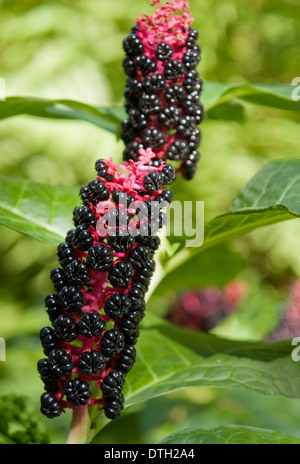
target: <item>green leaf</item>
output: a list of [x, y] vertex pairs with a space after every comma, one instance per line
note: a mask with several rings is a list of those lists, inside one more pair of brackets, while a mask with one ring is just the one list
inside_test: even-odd
[[[294, 101], [292, 97], [292, 93], [295, 87], [291, 85], [273, 85], [251, 84], [233, 84], [229, 85], [216, 82], [204, 82], [204, 89], [202, 99], [208, 118], [232, 119], [234, 109], [233, 104], [237, 104], [236, 110], [239, 114], [241, 110], [238, 104], [245, 102], [281, 110], [293, 111], [300, 112], [300, 107], [299, 102]], [[226, 106], [230, 113], [226, 113]]]
[[245, 106], [241, 103], [236, 102], [238, 101], [230, 101], [228, 102], [221, 103], [216, 106], [207, 109], [206, 113], [207, 119], [220, 119], [240, 122], [245, 120]]
[[51, 185], [38, 183], [24, 179], [0, 177], [0, 223], [10, 228], [46, 243], [53, 244], [63, 241], [66, 233], [72, 226], [72, 210], [79, 202], [78, 190], [71, 187], [56, 185]]
[[300, 444], [300, 440], [294, 437], [282, 433], [278, 431], [238, 425], [225, 425], [227, 426], [204, 427], [183, 430], [174, 433], [166, 437], [160, 441], [160, 444], [239, 444]]
[[69, 100], [50, 100], [27, 97], [8, 97], [6, 101], [0, 102], [0, 119], [3, 119], [15, 116], [23, 115], [27, 115], [45, 118], [57, 119], [76, 120], [86, 121], [114, 134], [119, 133], [120, 117], [119, 109], [99, 108], [80, 102]]
[[152, 314], [148, 314], [143, 325], [146, 330], [156, 330], [163, 335], [189, 349], [195, 353], [205, 358], [221, 353], [228, 354], [233, 356], [268, 362], [273, 361], [279, 358], [288, 357], [291, 353], [291, 344], [290, 340], [284, 340], [276, 343], [243, 341], [226, 339], [216, 335], [196, 330], [187, 329], [173, 324], [164, 319], [157, 317]]
[[[243, 106], [245, 102], [277, 109], [293, 111], [300, 111], [300, 104], [292, 99], [292, 92], [295, 88], [291, 85], [278, 85], [274, 86], [270, 85], [250, 84], [230, 84], [205, 81], [204, 88], [201, 100], [209, 119], [217, 119], [242, 120], [244, 117], [244, 111]], [[120, 134], [120, 121], [126, 117], [125, 109], [121, 106], [108, 108], [102, 107], [97, 107], [77, 101], [61, 99], [55, 100], [51, 100], [29, 97], [8, 97], [6, 101], [0, 102], [0, 120], [14, 116], [27, 115], [38, 117], [55, 119], [78, 120], [85, 121], [95, 125], [114, 134]]]
[[[142, 332], [137, 349], [137, 360], [133, 370], [127, 375], [124, 392], [127, 407], [143, 402], [155, 397], [188, 387], [203, 386], [216, 388], [235, 389], [257, 392], [268, 395], [283, 395], [289, 397], [299, 397], [300, 385], [300, 374], [299, 367], [296, 362], [292, 361], [291, 356], [279, 357], [275, 349], [273, 360], [266, 361], [255, 359], [249, 359], [245, 350], [245, 357], [237, 356], [220, 352], [208, 357], [204, 357], [158, 330], [150, 327]], [[107, 420], [102, 413], [94, 409], [92, 415], [92, 427], [89, 442], [107, 424]], [[252, 347], [252, 355], [255, 350], [255, 342]], [[235, 345], [235, 341], [231, 341], [232, 349]], [[257, 348], [261, 350], [261, 343]]]
[[[193, 351], [155, 330], [146, 330], [140, 340], [138, 348], [137, 364], [127, 378], [125, 391], [127, 398], [127, 406], [132, 405], [169, 392], [192, 386], [204, 386], [218, 388], [250, 390], [269, 395], [279, 394], [289, 397], [299, 397], [300, 377], [299, 366], [289, 357], [280, 358], [267, 362], [221, 353], [205, 358], [198, 355]], [[155, 355], [152, 353], [155, 346]]]
[[273, 224], [278, 222], [300, 217], [300, 159], [293, 159], [289, 160], [284, 160], [274, 161], [264, 166], [247, 184], [234, 201], [231, 206], [228, 213], [215, 218], [206, 225], [205, 229], [203, 246], [183, 248], [170, 259], [163, 264], [164, 270], [164, 274], [172, 272], [178, 267], [197, 254], [212, 247], [223, 241], [246, 234], [258, 228]]
[[[159, 294], [166, 295], [169, 290], [176, 291], [184, 289], [199, 289], [199, 282], [201, 282], [201, 286], [216, 285], [223, 287], [234, 279], [245, 266], [245, 262], [239, 254], [232, 251], [228, 243], [222, 243], [195, 255], [181, 265], [180, 272], [171, 272], [165, 275], [163, 279], [155, 289], [155, 295]], [[170, 259], [176, 254], [177, 246], [175, 252], [167, 258]], [[162, 274], [165, 272], [162, 269]]]

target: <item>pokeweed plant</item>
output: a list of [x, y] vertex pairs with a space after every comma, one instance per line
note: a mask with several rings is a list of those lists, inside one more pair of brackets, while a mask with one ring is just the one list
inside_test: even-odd
[[[126, 56], [123, 64], [127, 79], [125, 94], [125, 110], [114, 108], [98, 108], [78, 102], [62, 100], [52, 101], [15, 97], [8, 98], [0, 108], [0, 119], [20, 114], [31, 114], [39, 117], [77, 119], [86, 121], [117, 134], [121, 125], [121, 137], [125, 144], [123, 164], [116, 164], [110, 158], [96, 161], [97, 178], [87, 183], [80, 191], [82, 205], [78, 206], [78, 195], [74, 190], [59, 186], [50, 186], [20, 179], [2, 178], [0, 186], [0, 221], [4, 225], [45, 242], [58, 245], [57, 254], [60, 266], [51, 271], [51, 279], [56, 293], [46, 296], [46, 307], [52, 325], [41, 329], [40, 336], [45, 356], [38, 363], [38, 370], [46, 389], [41, 398], [41, 412], [50, 418], [55, 418], [68, 408], [73, 409], [73, 417], [68, 443], [90, 443], [110, 419], [115, 419], [124, 408], [178, 389], [193, 386], [208, 386], [218, 388], [236, 388], [272, 395], [276, 394], [299, 398], [300, 384], [299, 370], [290, 357], [290, 343], [272, 344], [234, 341], [177, 327], [149, 314], [145, 317], [145, 298], [152, 274], [156, 273], [155, 283], [164, 281], [183, 269], [199, 254], [223, 241], [239, 236], [261, 227], [300, 216], [299, 195], [300, 163], [298, 159], [270, 162], [252, 178], [233, 202], [228, 212], [208, 222], [205, 227], [205, 240], [203, 246], [188, 249], [181, 246], [170, 255], [160, 248], [158, 233], [166, 219], [163, 210], [174, 196], [166, 186], [174, 181], [176, 172], [189, 180], [194, 176], [199, 157], [197, 150], [201, 136], [197, 125], [203, 120], [203, 109], [199, 100], [202, 83], [196, 71], [200, 56], [196, 30], [191, 28], [192, 21], [187, 2], [174, 0], [162, 6], [157, 0], [152, 3], [160, 6], [153, 15], [140, 18], [123, 44]], [[291, 99], [290, 86], [226, 85], [205, 82], [203, 98], [207, 118], [222, 118], [232, 114], [232, 99], [239, 98], [239, 105], [246, 101], [276, 108], [299, 111], [299, 105]], [[217, 442], [219, 436], [230, 442], [235, 432], [253, 442], [263, 439], [265, 443], [300, 443], [297, 439], [274, 431], [248, 428], [227, 427], [176, 432], [176, 443], [185, 442], [187, 435], [192, 443]], [[72, 212], [75, 229], [71, 229], [65, 215]], [[171, 436], [161, 442], [173, 443]]]

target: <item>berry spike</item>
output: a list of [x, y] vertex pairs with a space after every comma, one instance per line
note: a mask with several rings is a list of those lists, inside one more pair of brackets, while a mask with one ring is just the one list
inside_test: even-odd
[[[44, 327], [39, 333], [45, 357], [38, 362], [38, 371], [46, 389], [41, 398], [41, 412], [49, 418], [57, 417], [68, 408], [72, 409], [98, 403], [108, 418], [113, 419], [120, 414], [124, 406], [122, 391], [126, 375], [133, 367], [136, 357], [135, 345], [139, 336], [139, 327], [145, 313], [145, 297], [155, 266], [153, 257], [160, 244], [157, 234], [163, 223], [162, 211], [172, 198], [165, 186], [174, 179], [174, 168], [163, 163], [152, 163], [156, 156], [149, 147], [148, 150], [140, 149], [138, 160], [115, 164], [110, 160], [100, 160], [96, 162], [97, 178], [79, 190], [83, 206], [76, 207], [73, 214], [74, 228], [67, 233], [65, 241], [58, 246], [57, 256], [61, 266], [52, 270], [50, 276], [56, 293], [47, 296], [45, 302], [52, 327]], [[154, 235], [148, 234], [154, 229]]]
[[123, 40], [123, 48], [126, 54], [123, 65], [124, 70], [128, 77], [124, 94], [126, 101], [125, 106], [128, 116], [122, 123], [122, 132], [121, 136], [126, 146], [124, 153], [124, 160], [137, 159], [139, 147], [150, 147], [155, 154], [157, 160], [167, 159], [177, 163], [177, 170], [188, 180], [192, 179], [196, 171], [200, 156], [197, 150], [201, 141], [201, 133], [197, 127], [204, 117], [204, 112], [200, 100], [200, 94], [202, 87], [202, 82], [196, 69], [200, 61], [200, 48], [197, 43], [198, 31], [190, 27], [193, 21], [189, 9], [188, 1], [172, 0], [162, 5], [160, 1], [153, 0], [152, 6], [159, 6], [151, 16], [143, 15], [137, 19], [136, 24], [131, 33]]

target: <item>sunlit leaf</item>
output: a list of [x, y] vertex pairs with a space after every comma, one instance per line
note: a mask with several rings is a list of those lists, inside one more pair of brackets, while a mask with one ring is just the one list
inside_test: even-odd
[[169, 260], [166, 262], [164, 271], [167, 273], [172, 271], [197, 254], [223, 241], [231, 239], [237, 236], [244, 235], [258, 228], [273, 224], [278, 222], [300, 217], [300, 199], [299, 195], [300, 187], [300, 159], [293, 159], [291, 160], [282, 160], [270, 162], [265, 166], [251, 179], [233, 202], [228, 213], [215, 218], [206, 225], [205, 230], [205, 236], [203, 245], [182, 249]]
[[78, 189], [65, 186], [44, 184], [38, 183], [24, 179], [0, 177], [0, 223], [10, 228], [46, 243], [56, 244], [63, 240], [66, 233], [72, 226], [72, 210], [79, 202]]
[[[50, 100], [27, 97], [9, 97], [4, 101], [0, 103], [0, 120], [14, 116], [25, 115], [36, 116], [36, 117], [56, 119], [77, 120], [85, 121], [97, 126], [114, 134], [117, 134], [119, 130], [120, 120], [114, 113], [113, 109], [101, 108], [94, 107], [84, 103], [71, 100]], [[120, 116], [117, 110], [116, 113]]]
[[227, 426], [204, 427], [183, 430], [174, 433], [166, 437], [160, 441], [160, 444], [239, 444], [300, 444], [300, 440], [294, 437], [282, 433], [278, 431], [238, 425], [225, 425]]
[[[291, 356], [279, 357], [274, 356], [274, 360], [266, 361], [248, 358], [246, 350], [243, 357], [227, 354], [222, 352], [206, 357], [201, 356], [191, 349], [175, 340], [170, 338], [159, 330], [150, 328], [143, 331], [137, 346], [137, 361], [133, 370], [127, 375], [124, 392], [127, 407], [143, 402], [155, 397], [188, 387], [202, 386], [225, 389], [237, 389], [247, 391], [255, 391], [267, 395], [282, 395], [294, 398], [299, 397], [300, 385], [300, 373], [298, 365], [292, 360]], [[92, 426], [88, 441], [92, 439], [108, 422], [103, 413], [94, 408], [92, 415]], [[252, 347], [252, 355], [255, 348], [255, 343]], [[235, 341], [231, 341], [233, 347], [235, 345]]]
[[[257, 105], [283, 110], [300, 112], [300, 103], [293, 100], [292, 93], [295, 87], [291, 85], [274, 85], [252, 84], [224, 84], [217, 82], [205, 82], [202, 100], [207, 113], [208, 117], [214, 119], [232, 119], [234, 111], [233, 103], [241, 103], [246, 102]], [[241, 110], [238, 104], [236, 107], [237, 114]], [[225, 111], [227, 106], [228, 113]]]

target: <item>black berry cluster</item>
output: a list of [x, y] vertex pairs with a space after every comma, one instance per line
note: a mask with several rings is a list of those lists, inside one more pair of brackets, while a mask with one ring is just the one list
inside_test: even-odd
[[195, 29], [188, 28], [184, 43], [172, 45], [168, 42], [168, 37], [158, 40], [152, 29], [145, 35], [142, 23], [124, 40], [123, 47], [126, 54], [123, 64], [124, 70], [128, 77], [125, 92], [127, 117], [122, 123], [122, 131], [121, 136], [126, 146], [124, 153], [124, 160], [137, 160], [139, 156], [139, 149], [150, 147], [155, 153], [158, 160], [163, 159], [177, 162], [178, 169], [187, 180], [192, 179], [195, 173], [200, 156], [197, 150], [201, 141], [201, 133], [197, 126], [203, 120], [204, 114], [200, 99], [202, 84], [196, 69], [200, 59], [200, 49], [197, 43], [198, 33]]
[[39, 334], [45, 356], [38, 363], [38, 370], [46, 391], [41, 397], [41, 412], [50, 418], [57, 417], [67, 408], [75, 408], [90, 404], [100, 404], [109, 419], [116, 419], [124, 407], [123, 388], [126, 376], [134, 365], [140, 324], [145, 314], [145, 295], [155, 268], [154, 255], [160, 244], [157, 234], [165, 222], [163, 209], [172, 199], [172, 193], [163, 186], [174, 181], [175, 169], [163, 163], [153, 163], [154, 154], [149, 148], [135, 164], [123, 163], [124, 172], [120, 173], [119, 166], [104, 160], [98, 160], [96, 164], [97, 178], [81, 188], [80, 195], [83, 205], [75, 208], [73, 214], [74, 228], [67, 233], [65, 241], [58, 246], [57, 255], [60, 266], [52, 270], [50, 276], [55, 291], [45, 297], [45, 303], [52, 326], [44, 327]]

